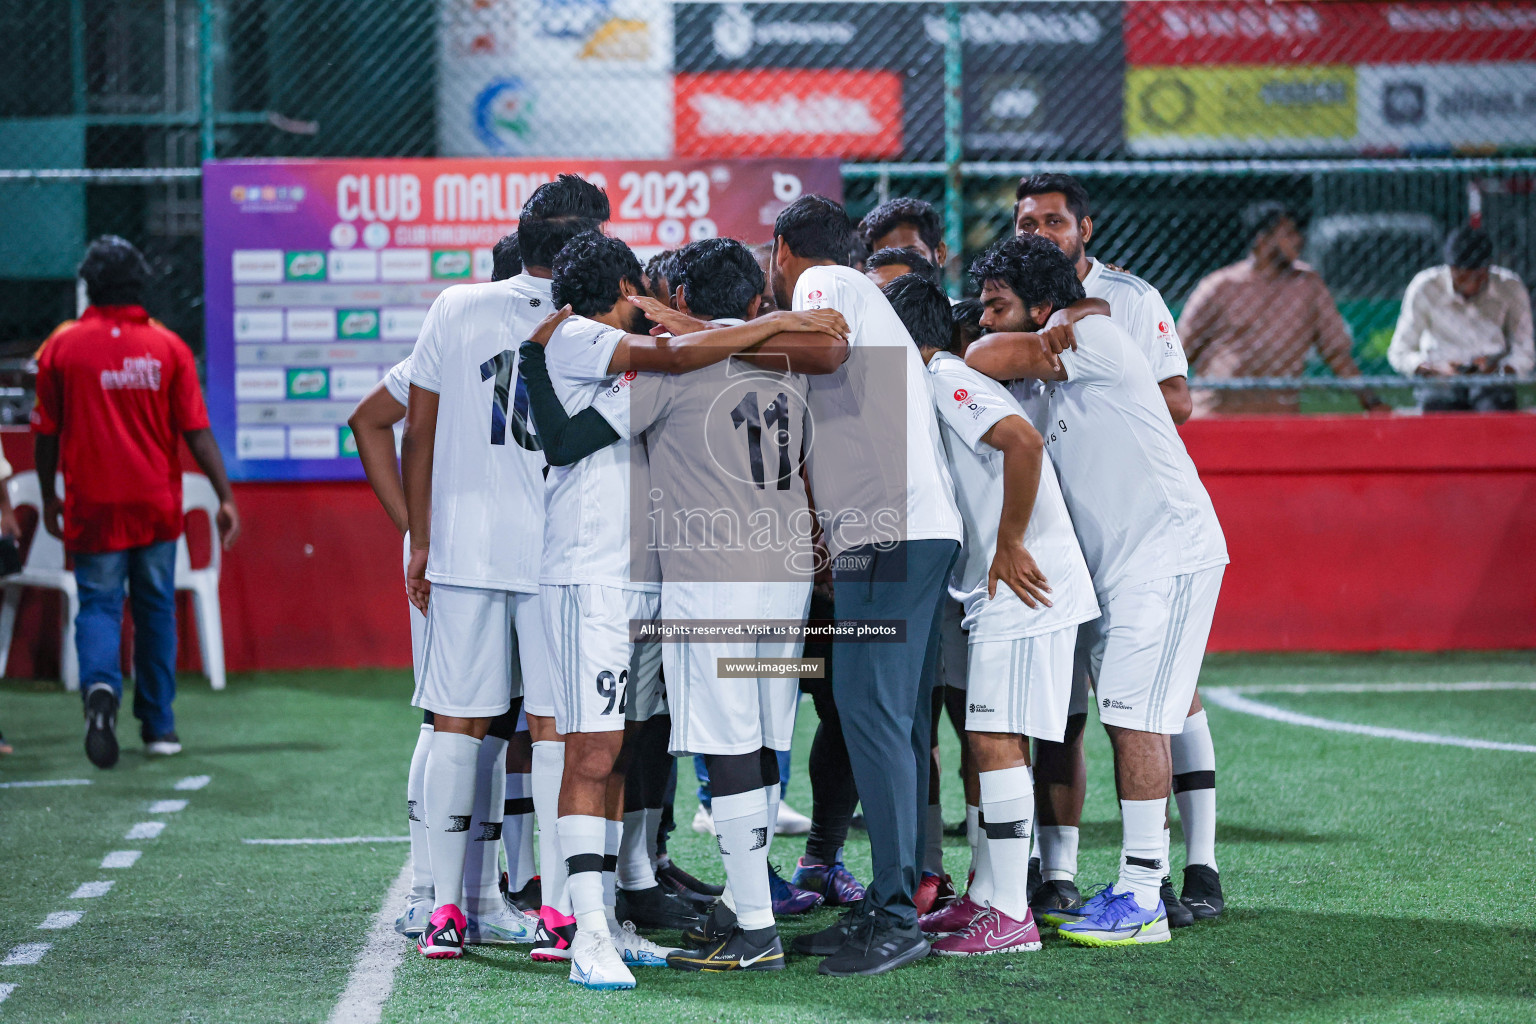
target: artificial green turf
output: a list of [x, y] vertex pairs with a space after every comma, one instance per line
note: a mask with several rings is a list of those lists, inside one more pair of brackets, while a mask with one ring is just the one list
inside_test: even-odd
[[[822, 979], [806, 959], [777, 974], [705, 977], [642, 969], [637, 992], [597, 995], [568, 985], [561, 965], [534, 965], [517, 949], [477, 949], [456, 963], [405, 958], [384, 1020], [731, 1022], [921, 1020], [967, 1022], [1430, 1021], [1527, 1022], [1536, 1017], [1536, 932], [1530, 922], [1536, 884], [1536, 755], [1421, 745], [1273, 723], [1210, 707], [1219, 763], [1218, 853], [1230, 908], [1221, 920], [1176, 933], [1168, 945], [1127, 950], [1080, 950], [1049, 938], [1043, 952], [957, 961], [934, 958], [880, 979]], [[0, 982], [20, 985], [0, 1009], [0, 1020], [133, 1021], [318, 1021], [327, 1018], [382, 895], [405, 859], [405, 845], [278, 848], [241, 845], [240, 837], [404, 835], [402, 777], [416, 731], [406, 672], [244, 675], [216, 695], [189, 677], [177, 706], [186, 755], [148, 763], [131, 743], [115, 772], [95, 772], [81, 755], [76, 699], [35, 683], [0, 686], [0, 724], [19, 752], [0, 762], [0, 779], [91, 777], [92, 787], [0, 791], [0, 939], [55, 942], [40, 965], [0, 968]], [[1536, 691], [1416, 694], [1250, 694], [1254, 699], [1329, 719], [1526, 743], [1536, 729]], [[1514, 656], [1211, 657], [1202, 680], [1206, 686], [1346, 682], [1536, 680], [1536, 657]], [[1113, 876], [1119, 829], [1102, 730], [1089, 727], [1090, 785], [1079, 877], [1084, 886]], [[721, 874], [707, 838], [692, 831], [692, 772], [683, 766], [672, 852], [686, 868], [717, 881]], [[126, 843], [121, 837], [152, 799], [189, 797], [158, 840]], [[804, 705], [789, 802], [810, 811], [804, 758], [816, 719]], [[961, 816], [953, 734], [944, 723], [946, 820]], [[37, 921], [74, 903], [88, 914], [68, 932], [35, 932]], [[118, 875], [118, 886], [99, 900], [66, 899], [78, 882]], [[107, 850], [144, 849], [136, 867], [118, 873], [96, 867]], [[847, 853], [851, 868], [867, 878], [868, 847], [856, 832]], [[831, 922], [831, 910], [783, 924], [786, 937]], [[946, 839], [946, 863], [959, 876], [967, 863], [963, 840]], [[178, 777], [212, 774], [208, 788], [183, 795], [170, 790]], [[773, 855], [787, 873], [802, 844], [780, 836]], [[1175, 824], [1175, 865], [1183, 860]]]

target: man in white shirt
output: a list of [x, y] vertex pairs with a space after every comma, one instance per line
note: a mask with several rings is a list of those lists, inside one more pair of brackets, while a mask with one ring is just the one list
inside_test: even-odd
[[1047, 413], [1046, 439], [1104, 616], [1094, 652], [1101, 715], [1114, 749], [1124, 833], [1118, 881], [1078, 909], [1053, 915], [1063, 937], [1085, 945], [1124, 945], [1168, 941], [1168, 920], [1160, 892], [1167, 862], [1165, 816], [1172, 771], [1167, 737], [1182, 730], [1209, 632], [1227, 553], [1215, 512], [1170, 418], [1149, 366], [1133, 341], [1107, 317], [1089, 315], [1072, 326], [1077, 345], [1056, 355], [1032, 333], [1084, 293], [1070, 260], [1054, 242], [1027, 235], [1005, 240], [971, 266], [986, 309], [982, 324], [994, 332], [970, 346], [965, 362], [994, 379], [1032, 378], [1043, 382]]
[[950, 579], [949, 593], [963, 604], [968, 641], [965, 740], [979, 775], [982, 831], [974, 877], [966, 896], [921, 918], [923, 931], [941, 936], [932, 948], [943, 955], [975, 955], [1040, 949], [1039, 933], [1028, 903], [1028, 860], [1034, 801], [1028, 737], [1062, 740], [1066, 727], [1077, 625], [1100, 615], [1091, 581], [1042, 438], [1004, 387], [967, 366], [957, 354], [947, 298], [935, 285], [909, 274], [883, 289], [911, 334], [927, 366], [965, 533], [964, 551]]
[[[1400, 374], [1428, 378], [1462, 374], [1529, 374], [1536, 365], [1530, 294], [1516, 272], [1492, 265], [1493, 247], [1487, 232], [1477, 228], [1460, 228], [1446, 240], [1446, 264], [1421, 271], [1407, 286], [1387, 359]], [[1517, 408], [1515, 389], [1508, 385], [1441, 384], [1428, 382], [1415, 390], [1423, 411], [1512, 410]]]
[[914, 904], [926, 813], [931, 712], [930, 698], [944, 585], [963, 536], [923, 364], [905, 328], [875, 284], [846, 265], [852, 242], [849, 221], [839, 204], [815, 195], [801, 197], [779, 213], [770, 279], [780, 308], [838, 310], [850, 328], [848, 358], [835, 372], [811, 379], [808, 400], [815, 437], [808, 462], [810, 485], [832, 562], [837, 620], [899, 620], [899, 639], [892, 642], [839, 642], [834, 646], [833, 688], [869, 833], [874, 874], [865, 901], [832, 927], [794, 940], [796, 951], [827, 957], [818, 970], [829, 975], [878, 974], [927, 955]]
[[[1054, 241], [1070, 259], [1087, 296], [1109, 302], [1111, 320], [1134, 340], [1151, 368], [1175, 426], [1186, 422], [1193, 410], [1187, 382], [1188, 362], [1172, 315], [1157, 289], [1139, 277], [1110, 267], [1085, 253], [1095, 230], [1088, 191], [1074, 176], [1043, 172], [1023, 178], [1016, 189], [1015, 234], [1037, 234]], [[1065, 743], [1036, 743], [1036, 773], [1039, 820], [1037, 856], [1042, 873], [1034, 897], [1037, 914], [1056, 909], [1069, 909], [1081, 902], [1075, 884], [1079, 828], [1087, 788], [1082, 735], [1093, 683], [1087, 654], [1097, 639], [1098, 623], [1086, 623], [1079, 631], [1071, 717]], [[1183, 730], [1171, 739], [1175, 775], [1173, 784], [1186, 841], [1186, 877], [1196, 865], [1215, 870], [1215, 756], [1207, 718], [1196, 692]], [[1196, 913], [1172, 897], [1171, 883], [1165, 894], [1172, 926], [1192, 924]], [[1201, 901], [1200, 916], [1212, 916], [1207, 898], [1197, 877], [1189, 896]]]

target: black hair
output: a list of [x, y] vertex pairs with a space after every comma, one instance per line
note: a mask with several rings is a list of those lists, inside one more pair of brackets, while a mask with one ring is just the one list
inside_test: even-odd
[[1488, 233], [1480, 228], [1465, 226], [1454, 230], [1448, 237], [1445, 244], [1445, 260], [1448, 265], [1457, 269], [1482, 269], [1490, 265], [1493, 259], [1493, 243]]
[[948, 298], [935, 284], [916, 274], [907, 274], [890, 281], [882, 291], [918, 347], [952, 351], [955, 344]]
[[524, 266], [552, 267], [554, 258], [568, 241], [584, 232], [598, 230], [610, 216], [610, 206], [606, 191], [574, 174], [559, 174], [556, 180], [539, 186], [522, 207], [518, 224], [519, 248]]
[[85, 284], [90, 303], [97, 306], [136, 305], [141, 303], [143, 290], [152, 275], [150, 266], [140, 251], [124, 238], [114, 235], [103, 235], [94, 240], [88, 248], [78, 268], [78, 276]]
[[910, 273], [918, 275], [938, 286], [941, 282], [941, 275], [937, 267], [915, 248], [907, 247], [885, 247], [871, 254], [864, 262], [865, 271], [874, 270], [889, 266], [907, 266]]
[[775, 240], [782, 240], [796, 256], [813, 260], [830, 260], [839, 265], [849, 265], [853, 244], [853, 232], [843, 207], [825, 196], [806, 194], [797, 199], [778, 214], [774, 227]]
[[644, 265], [643, 270], [647, 282], [653, 282], [659, 279], [664, 279], [668, 281], [669, 289], [673, 287], [671, 281], [672, 274], [668, 272], [674, 270], [673, 260], [678, 251], [674, 249], [667, 249], [652, 255]]
[[675, 259], [678, 282], [691, 314], [706, 319], [732, 318], [746, 320], [751, 301], [763, 292], [764, 274], [752, 252], [742, 243], [733, 239], [715, 237], [692, 242], [677, 252]]
[[1025, 197], [1053, 193], [1062, 194], [1068, 208], [1077, 220], [1081, 221], [1091, 215], [1089, 194], [1080, 181], [1071, 175], [1056, 173], [1039, 173], [1022, 178], [1017, 186], [1014, 213], [1016, 220], [1019, 204]]
[[869, 212], [860, 223], [859, 233], [868, 248], [873, 249], [877, 241], [898, 227], [909, 225], [915, 228], [924, 244], [936, 251], [943, 241], [943, 224], [939, 214], [932, 204], [923, 200], [907, 197], [899, 197], [882, 203]]
[[1248, 206], [1242, 211], [1241, 222], [1250, 245], [1274, 229], [1282, 222], [1287, 220], [1299, 227], [1299, 220], [1292, 210], [1282, 203], [1275, 201], [1261, 201]]
[[1055, 243], [1041, 236], [1030, 234], [1006, 238], [994, 245], [973, 262], [970, 269], [971, 277], [978, 287], [995, 280], [1009, 287], [1022, 300], [1025, 310], [1048, 302], [1054, 309], [1061, 309], [1086, 296], [1072, 262]]
[[560, 250], [551, 263], [553, 300], [557, 308], [569, 304], [576, 314], [592, 317], [608, 313], [621, 299], [620, 283], [628, 280], [638, 293], [642, 285], [642, 270], [637, 258], [623, 241], [590, 230], [572, 239]]
[[492, 281], [500, 281], [508, 279], [520, 273], [522, 269], [522, 264], [517, 231], [506, 235], [497, 242], [492, 251], [493, 259]]
[[955, 348], [958, 349], [974, 341], [985, 332], [979, 322], [985, 308], [978, 298], [968, 297], [960, 300], [952, 305], [950, 311]]

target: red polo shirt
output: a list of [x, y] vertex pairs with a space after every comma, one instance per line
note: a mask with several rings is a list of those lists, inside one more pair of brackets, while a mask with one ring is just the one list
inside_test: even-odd
[[35, 404], [30, 421], [36, 434], [59, 435], [64, 486], [65, 548], [75, 552], [97, 553], [126, 549], [178, 538], [182, 530], [182, 492], [179, 447], [181, 433], [210, 426], [188, 345], [138, 306], [91, 306], [76, 320], [58, 328], [39, 354]]

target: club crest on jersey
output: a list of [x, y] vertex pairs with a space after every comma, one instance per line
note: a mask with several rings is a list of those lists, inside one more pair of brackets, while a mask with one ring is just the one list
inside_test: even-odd
[[1159, 333], [1166, 335], [1171, 333], [1171, 326], [1165, 321], [1159, 321], [1158, 326]]
[[955, 401], [958, 403], [964, 403], [969, 396], [969, 392], [965, 389], [962, 388], [955, 391], [953, 396]]

